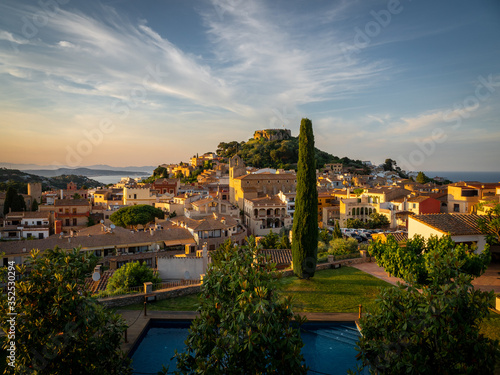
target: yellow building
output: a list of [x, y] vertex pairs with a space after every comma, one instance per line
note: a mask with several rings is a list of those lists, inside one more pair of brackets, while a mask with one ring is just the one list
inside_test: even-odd
[[358, 219], [366, 223], [370, 218], [370, 214], [378, 212], [379, 204], [371, 203], [369, 197], [364, 196], [359, 198], [349, 198], [341, 199], [340, 204], [340, 208], [339, 223], [341, 227], [345, 227], [346, 223], [348, 219]]

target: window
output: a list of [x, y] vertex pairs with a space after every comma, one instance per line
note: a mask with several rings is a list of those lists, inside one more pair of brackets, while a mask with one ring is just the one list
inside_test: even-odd
[[61, 207], [59, 210], [59, 213], [62, 213], [63, 211], [63, 209]]
[[65, 219], [65, 226], [70, 226], [70, 220], [69, 219]]
[[414, 202], [413, 204], [413, 208], [416, 208], [416, 204]]
[[73, 214], [76, 214], [77, 213], [77, 209], [75, 208], [73, 208], [72, 211]]
[[137, 199], [137, 194], [134, 194], [134, 199]]
[[73, 222], [72, 220], [73, 224], [73, 226], [77, 226], [77, 219], [75, 218], [73, 218]]
[[460, 208], [459, 204], [454, 204], [454, 208], [453, 211], [456, 212], [460, 212]]
[[35, 225], [41, 226], [42, 224], [42, 222], [41, 221], [37, 221], [37, 224]]
[[38, 236], [39, 239], [43, 239], [44, 238], [44, 234], [43, 233], [39, 233]]

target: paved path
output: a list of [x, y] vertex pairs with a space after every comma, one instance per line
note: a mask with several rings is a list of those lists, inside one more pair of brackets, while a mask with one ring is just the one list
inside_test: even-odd
[[402, 283], [404, 282], [402, 280], [395, 277], [389, 276], [382, 267], [378, 266], [375, 262], [371, 262], [367, 263], [363, 263], [355, 264], [350, 265], [350, 266], [358, 269], [372, 275], [389, 283], [396, 286], [398, 281]]
[[[493, 291], [496, 293], [500, 293], [500, 264], [496, 263], [492, 263], [488, 268], [485, 273], [478, 278], [474, 279], [472, 283], [475, 287], [483, 291]], [[353, 267], [363, 271], [394, 285], [397, 285], [397, 281], [404, 282], [396, 277], [389, 276], [382, 267], [378, 266], [374, 261], [370, 263], [363, 263], [350, 265]]]

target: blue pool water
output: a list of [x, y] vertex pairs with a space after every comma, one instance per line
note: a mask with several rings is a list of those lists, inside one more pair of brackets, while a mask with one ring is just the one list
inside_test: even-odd
[[[354, 323], [324, 323], [308, 322], [302, 326], [301, 336], [304, 343], [302, 351], [306, 364], [310, 369], [311, 374], [321, 373], [326, 374], [346, 374], [348, 369], [356, 369], [356, 354], [355, 345], [360, 335]], [[140, 338], [131, 352], [132, 366], [137, 373], [148, 373], [155, 374], [162, 368], [162, 364], [170, 366], [169, 371], [176, 370], [176, 360], [171, 360], [176, 350], [182, 351], [185, 346], [184, 342], [187, 338], [190, 321], [158, 321], [152, 320], [144, 335]]]

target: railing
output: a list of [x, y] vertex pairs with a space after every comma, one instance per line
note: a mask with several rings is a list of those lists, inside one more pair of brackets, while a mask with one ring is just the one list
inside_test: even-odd
[[155, 284], [153, 284], [153, 291], [172, 288], [182, 286], [192, 285], [196, 285], [201, 284], [201, 280], [200, 279], [197, 279], [193, 280], [182, 280], [176, 281], [166, 282]]
[[144, 293], [144, 286], [135, 286], [137, 287], [121, 288], [117, 289], [113, 291], [110, 291], [104, 290], [94, 294], [94, 297], [101, 298], [111, 297], [123, 295], [137, 294]]
[[[127, 288], [120, 288], [114, 291], [109, 292], [105, 290], [94, 294], [94, 297], [101, 298], [112, 297], [124, 295], [139, 294], [144, 294], [144, 284], [143, 286], [139, 286]], [[153, 284], [153, 291], [173, 288], [181, 286], [196, 285], [201, 284], [201, 279], [195, 280], [182, 280]]]
[[334, 255], [329, 255], [329, 259], [332, 259], [333, 256], [333, 261], [335, 261], [347, 259], [361, 258], [361, 255], [359, 251], [351, 253], [348, 254]]

